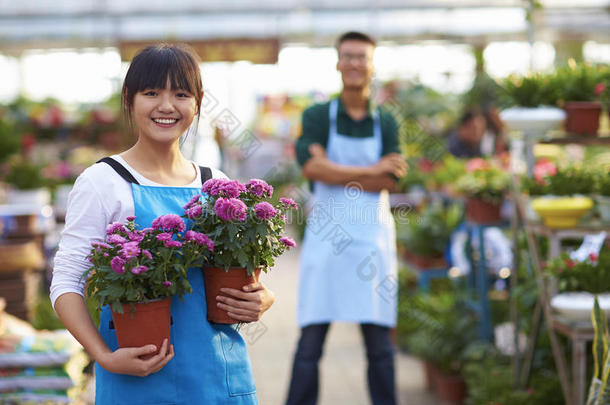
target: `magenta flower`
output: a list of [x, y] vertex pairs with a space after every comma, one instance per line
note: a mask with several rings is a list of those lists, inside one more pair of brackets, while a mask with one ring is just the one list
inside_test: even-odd
[[272, 204], [271, 204], [267, 202], [262, 202], [258, 203], [254, 206], [254, 210], [258, 218], [265, 220], [273, 217], [276, 215], [276, 211]]
[[285, 246], [290, 247], [294, 247], [296, 246], [296, 242], [292, 238], [288, 237], [284, 237], [280, 238], [280, 240]]
[[157, 218], [152, 222], [152, 228], [157, 229], [168, 231], [175, 231], [182, 232], [185, 230], [186, 226], [183, 220], [178, 215], [172, 214], [167, 214], [169, 215], [164, 215]]
[[122, 244], [128, 241], [123, 237], [117, 234], [112, 234], [107, 237], [107, 242], [113, 244]]
[[113, 247], [107, 244], [108, 243], [100, 242], [94, 242], [93, 241], [92, 246], [95, 247], [97, 252], [101, 252], [101, 248], [110, 249]]
[[189, 230], [185, 235], [185, 241], [191, 241], [195, 243], [200, 245], [205, 246], [212, 252], [214, 248], [214, 242], [205, 234]]
[[148, 272], [148, 267], [143, 265], [141, 265], [131, 269], [131, 272], [136, 275], [143, 273], [145, 273], [147, 270]]
[[201, 196], [202, 195], [198, 194], [194, 196], [183, 206], [184, 211], [185, 210], [187, 210], [190, 208], [197, 202], [198, 202]]
[[252, 179], [247, 182], [245, 186], [248, 191], [260, 197], [265, 196], [271, 197], [273, 193], [273, 187], [263, 180], [257, 179]]
[[202, 207], [199, 205], [194, 205], [186, 210], [186, 214], [188, 218], [195, 218], [201, 215], [202, 213]]
[[170, 247], [180, 248], [182, 245], [182, 243], [178, 241], [173, 240], [169, 240], [165, 242], [165, 246], [172, 248]]
[[118, 222], [115, 222], [108, 225], [107, 224], [106, 230], [106, 234], [109, 235], [113, 234], [120, 231], [121, 232], [126, 232], [126, 230], [122, 223]]
[[156, 234], [156, 239], [159, 241], [165, 242], [171, 240], [173, 235], [170, 233], [165, 232], [157, 235]]
[[136, 232], [128, 232], [128, 238], [132, 241], [136, 241], [138, 242], [144, 239], [144, 235], [143, 233], [139, 231], [134, 231]]
[[228, 199], [224, 198], [219, 198], [216, 202], [214, 206], [214, 210], [217, 215], [222, 219], [226, 221], [231, 221], [236, 219], [243, 222], [246, 218], [247, 205], [244, 202], [236, 198], [232, 198]]
[[203, 184], [202, 191], [207, 194], [213, 196], [221, 195], [222, 197], [233, 198], [237, 198], [241, 193], [246, 191], [245, 186], [236, 180], [220, 179], [210, 179]]
[[151, 255], [150, 251], [146, 250], [142, 250], [142, 255], [146, 257], [150, 260], [152, 260], [152, 253]]
[[219, 179], [217, 179], [213, 178], [206, 181], [202, 186], [202, 192], [205, 193], [209, 195], [216, 195], [211, 193], [214, 190], [216, 190]]
[[128, 242], [123, 244], [122, 248], [120, 251], [121, 256], [125, 259], [136, 257], [140, 254], [140, 251], [139, 242], [135, 241], [131, 241], [133, 242]]
[[280, 203], [288, 207], [290, 207], [294, 209], [298, 209], [298, 206], [294, 200], [289, 198], [280, 198]]
[[121, 257], [115, 256], [111, 261], [111, 267], [115, 273], [120, 274], [124, 274], [125, 272], [125, 267], [124, 267], [126, 262]]
[[170, 281], [165, 281], [162, 283], [164, 287], [169, 288], [172, 284], [172, 282]]
[[130, 221], [134, 221], [136, 217], [137, 216], [130, 216], [126, 217], [126, 220], [132, 222]]

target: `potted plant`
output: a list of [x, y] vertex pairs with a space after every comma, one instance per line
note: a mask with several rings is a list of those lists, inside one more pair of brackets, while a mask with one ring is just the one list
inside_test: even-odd
[[597, 179], [596, 188], [597, 194], [596, 199], [598, 210], [603, 221], [610, 222], [610, 173], [600, 173]]
[[453, 231], [459, 224], [462, 218], [462, 207], [458, 204], [453, 204], [445, 209], [440, 200], [436, 200], [420, 214], [413, 215], [407, 222], [397, 222], [397, 237], [401, 251], [407, 261], [413, 264], [419, 269], [442, 268], [447, 265], [444, 257], [444, 253]]
[[504, 195], [509, 186], [510, 180], [509, 174], [498, 165], [495, 161], [479, 158], [475, 158], [468, 161], [466, 165], [466, 173], [457, 179], [455, 186], [457, 191], [464, 195], [466, 199], [465, 211], [468, 220], [479, 223], [485, 223], [498, 222], [500, 219], [500, 210]]
[[204, 183], [202, 188], [203, 196], [195, 196], [185, 207], [185, 217], [193, 221], [193, 230], [207, 234], [214, 243], [214, 252], [207, 254], [203, 268], [205, 281], [208, 318], [211, 322], [230, 324], [238, 322], [216, 306], [216, 296], [221, 295], [220, 288], [225, 286], [240, 289], [245, 285], [257, 281], [261, 270], [267, 272], [274, 264], [274, 259], [296, 244], [292, 238], [282, 236], [286, 221], [286, 213], [290, 210], [298, 208], [296, 203], [288, 198], [280, 198], [278, 203], [272, 203], [273, 188], [263, 180], [253, 179], [244, 184], [236, 180], [218, 179], [210, 179]]
[[599, 254], [592, 253], [584, 260], [579, 260], [565, 253], [549, 262], [545, 268], [545, 273], [556, 280], [559, 293], [551, 299], [551, 306], [565, 317], [578, 320], [588, 320], [593, 306], [594, 296], [599, 295], [600, 303], [605, 310], [610, 310], [610, 271], [610, 247], [604, 245]]
[[107, 226], [105, 242], [93, 242], [93, 247], [88, 257], [93, 265], [82, 275], [87, 278], [86, 295], [98, 302], [98, 308], [110, 305], [117, 336], [119, 347], [137, 347], [152, 343], [159, 349], [166, 337], [169, 341], [170, 325], [170, 306], [172, 296], [176, 295], [180, 297], [193, 291], [187, 277], [187, 268], [201, 265], [205, 253], [214, 249], [213, 244], [206, 235], [192, 231], [184, 233], [186, 226], [183, 220], [177, 215], [165, 215], [154, 219], [151, 227], [141, 230], [136, 229], [135, 217], [129, 217], [126, 224], [116, 222]]
[[550, 130], [558, 128], [566, 115], [564, 111], [555, 107], [558, 95], [558, 85], [551, 74], [535, 73], [524, 77], [512, 76], [503, 81], [501, 94], [505, 104], [510, 107], [503, 110], [500, 114], [501, 119], [510, 130], [519, 131], [530, 137], [540, 137]]
[[456, 291], [450, 291], [437, 294], [415, 294], [407, 305], [402, 306], [401, 321], [410, 324], [412, 328], [409, 335], [405, 339], [410, 352], [427, 362], [433, 388], [439, 397], [454, 404], [462, 404], [466, 395], [466, 387], [462, 374], [462, 370], [465, 363], [465, 354], [469, 346], [477, 340], [476, 316], [457, 295]]
[[562, 84], [559, 98], [567, 114], [565, 126], [566, 132], [574, 134], [587, 135], [594, 135], [598, 132], [601, 110], [601, 103], [596, 100], [596, 87], [600, 82], [602, 75], [602, 70], [598, 68], [582, 63], [578, 64], [571, 61], [568, 66], [558, 69], [556, 73], [558, 81]]
[[608, 330], [608, 321], [600, 307], [597, 296], [596, 295], [593, 309], [591, 314], [591, 318], [594, 329], [593, 354], [594, 362], [593, 360], [594, 368], [587, 401], [587, 405], [601, 405], [610, 403], [610, 391], [609, 387], [610, 381], [610, 355], [608, 348], [610, 341], [610, 336]]
[[47, 188], [48, 184], [48, 180], [42, 175], [42, 166], [31, 162], [27, 159], [15, 156], [9, 163], [8, 170], [3, 181], [12, 187], [8, 195], [8, 203], [15, 205], [35, 205], [42, 206], [50, 204], [50, 193]]
[[532, 200], [532, 207], [542, 218], [546, 226], [554, 228], [568, 228], [577, 226], [582, 217], [593, 208], [593, 200], [586, 196], [593, 192], [595, 179], [593, 173], [586, 169], [574, 166], [569, 166], [564, 168], [559, 168], [555, 171], [547, 172], [540, 180], [541, 190], [544, 190], [545, 196]]

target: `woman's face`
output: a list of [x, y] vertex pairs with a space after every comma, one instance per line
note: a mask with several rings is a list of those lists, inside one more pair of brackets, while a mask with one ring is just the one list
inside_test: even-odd
[[168, 80], [166, 88], [162, 89], [146, 89], [135, 94], [132, 109], [132, 114], [135, 125], [137, 129], [138, 136], [142, 137], [146, 137], [157, 142], [172, 142], [177, 141], [180, 137], [190, 126], [197, 111], [196, 101], [195, 96], [184, 90], [172, 90]]

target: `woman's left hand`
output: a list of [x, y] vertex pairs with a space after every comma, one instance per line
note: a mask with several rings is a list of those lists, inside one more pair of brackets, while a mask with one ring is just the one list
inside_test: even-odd
[[258, 321], [264, 312], [268, 310], [274, 302], [274, 295], [272, 291], [268, 289], [262, 282], [256, 282], [245, 286], [240, 290], [229, 288], [220, 288], [221, 292], [231, 297], [226, 297], [220, 295], [216, 297], [218, 307], [228, 312], [229, 316], [237, 320], [245, 322], [251, 322]]

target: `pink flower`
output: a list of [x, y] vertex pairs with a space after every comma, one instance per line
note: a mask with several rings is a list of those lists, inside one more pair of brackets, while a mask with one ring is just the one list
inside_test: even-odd
[[195, 218], [201, 215], [202, 213], [202, 208], [200, 205], [196, 205], [191, 207], [186, 210], [186, 214], [188, 218]]
[[111, 261], [111, 267], [115, 273], [120, 274], [124, 274], [125, 272], [125, 267], [124, 267], [126, 262], [121, 257], [115, 256]]
[[123, 224], [119, 222], [115, 222], [110, 224], [106, 227], [106, 234], [109, 235], [113, 234], [120, 231], [121, 232], [126, 232], [126, 230]]
[[172, 282], [170, 281], [164, 281], [163, 284], [164, 287], [169, 288], [172, 284]]
[[132, 241], [139, 241], [143, 240], [144, 236], [144, 234], [143, 233], [139, 231], [134, 231], [136, 232], [128, 232], [128, 238]]
[[200, 245], [205, 246], [212, 252], [214, 248], [214, 242], [205, 234], [189, 230], [185, 235], [185, 241], [191, 241], [195, 243]]
[[535, 165], [533, 171], [535, 180], [537, 184], [542, 184], [545, 177], [550, 176], [554, 176], [557, 172], [557, 167], [554, 163], [547, 159], [540, 159]]
[[165, 242], [165, 246], [171, 248], [171, 247], [180, 248], [182, 245], [182, 243], [178, 241], [173, 240], [169, 240]]
[[183, 220], [178, 215], [172, 214], [167, 214], [169, 215], [164, 215], [157, 218], [152, 222], [152, 228], [157, 229], [168, 231], [175, 231], [182, 232], [185, 230], [186, 226]]
[[273, 193], [273, 187], [263, 180], [257, 179], [252, 179], [247, 182], [245, 186], [248, 191], [260, 197], [265, 195], [271, 197]]
[[107, 237], [107, 241], [108, 243], [117, 244], [122, 244], [128, 241], [123, 237], [117, 234], [112, 234]]
[[222, 219], [226, 221], [231, 221], [236, 219], [240, 221], [245, 221], [247, 214], [246, 216], [247, 207], [244, 202], [236, 198], [232, 198], [228, 199], [224, 198], [219, 198], [216, 202], [214, 206], [214, 210], [217, 215]]
[[140, 251], [139, 242], [135, 241], [131, 241], [133, 242], [128, 242], [123, 244], [122, 248], [120, 251], [121, 256], [125, 259], [136, 257], [140, 254]]
[[566, 259], [565, 262], [565, 263], [568, 268], [572, 268], [575, 267], [575, 263], [574, 261], [570, 259]]
[[589, 255], [589, 259], [592, 263], [596, 263], [599, 257], [597, 253], [591, 252]]
[[468, 173], [472, 173], [479, 170], [484, 170], [489, 168], [490, 167], [488, 162], [484, 159], [480, 158], [474, 158], [469, 160], [466, 164], [466, 170]]
[[272, 218], [276, 215], [276, 211], [272, 204], [271, 204], [267, 202], [261, 202], [259, 203], [258, 203], [254, 206], [254, 210], [258, 218], [265, 220], [268, 219]]
[[233, 198], [237, 198], [241, 193], [246, 191], [245, 186], [236, 180], [220, 179], [210, 179], [203, 184], [202, 191], [205, 193], [214, 196], [221, 195], [222, 197]]
[[597, 83], [595, 87], [595, 95], [598, 97], [603, 93], [606, 88], [605, 84], [603, 83]]
[[130, 222], [135, 220], [136, 218], [136, 216], [129, 216], [125, 218], [127, 219], [126, 220]]
[[156, 239], [159, 241], [165, 242], [171, 240], [173, 235], [170, 233], [165, 232], [157, 235], [156, 234]]
[[294, 209], [298, 209], [298, 206], [294, 200], [290, 198], [280, 198], [280, 203], [288, 207], [290, 207]]
[[290, 247], [294, 247], [296, 246], [296, 242], [292, 238], [288, 237], [284, 237], [280, 238], [280, 240], [285, 246]]
[[182, 208], [186, 210], [190, 208], [200, 199], [201, 195], [200, 194], [198, 194], [194, 196], [189, 200], [189, 202]]
[[93, 241], [92, 246], [95, 247], [97, 252], [100, 252], [102, 248], [109, 249], [113, 248], [112, 247], [106, 243], [100, 242], [94, 242]]
[[152, 260], [152, 253], [151, 255], [150, 251], [146, 250], [142, 250], [142, 255], [146, 257], [150, 260]]
[[148, 267], [143, 265], [132, 268], [131, 271], [132, 273], [137, 275], [145, 272], [148, 271]]

